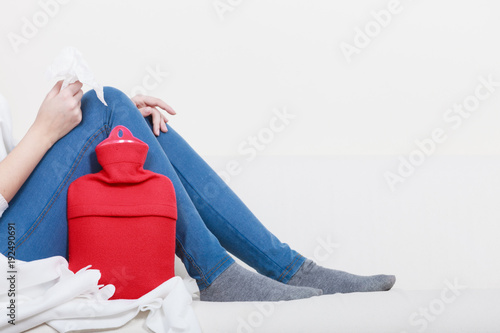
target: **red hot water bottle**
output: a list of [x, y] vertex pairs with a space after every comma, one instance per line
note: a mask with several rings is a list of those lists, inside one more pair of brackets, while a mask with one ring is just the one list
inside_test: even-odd
[[69, 255], [69, 268], [75, 272], [89, 265], [101, 271], [100, 284], [113, 284], [117, 289], [112, 299], [135, 299], [140, 297], [174, 276], [175, 242], [175, 227], [177, 216], [175, 192], [171, 180], [165, 176], [143, 169], [149, 145], [136, 138], [125, 126], [116, 126], [107, 138], [96, 147], [97, 158], [103, 170], [97, 173], [83, 176], [77, 179], [69, 186], [67, 203]]

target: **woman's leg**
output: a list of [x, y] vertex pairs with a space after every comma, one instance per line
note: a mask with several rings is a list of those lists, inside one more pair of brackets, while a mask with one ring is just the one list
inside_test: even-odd
[[168, 126], [169, 131], [160, 135], [158, 139], [186, 190], [208, 228], [217, 238], [223, 247], [254, 268], [260, 273], [278, 281], [292, 285], [305, 286], [321, 289], [326, 294], [341, 292], [372, 291], [387, 290], [391, 288], [395, 281], [394, 276], [380, 275], [366, 277], [321, 267], [297, 253], [286, 244], [282, 242], [268, 230], [264, 226], [215, 172], [189, 145], [181, 136]]
[[[98, 172], [101, 168], [97, 161], [95, 150], [96, 145], [107, 137], [111, 129], [117, 125], [123, 125], [130, 129], [134, 135], [149, 145], [148, 157], [145, 164], [145, 168], [165, 175], [171, 179], [175, 187], [178, 206], [178, 219], [181, 226], [188, 220], [190, 228], [194, 230], [192, 237], [183, 237], [183, 228], [178, 229], [184, 241], [177, 246], [178, 253], [189, 265], [189, 273], [203, 284], [210, 284], [212, 275], [218, 271], [227, 268], [234, 261], [220, 245], [218, 241], [208, 230], [190, 200], [168, 159], [159, 145], [143, 117], [128, 98], [116, 89], [106, 88], [105, 92], [109, 107], [105, 107], [94, 95], [93, 91], [84, 95], [82, 102], [82, 123], [55, 144], [47, 153], [9, 205], [2, 218], [2, 226], [9, 222], [16, 222], [16, 245], [18, 258], [22, 260], [33, 260], [55, 255], [67, 256], [67, 224], [66, 220], [67, 188], [72, 181], [85, 174]], [[191, 257], [202, 257], [202, 253], [211, 253], [201, 262], [197, 262]], [[189, 254], [184, 251], [186, 247], [190, 248]], [[6, 232], [6, 228], [2, 228], [2, 233]]]
[[[145, 168], [165, 175], [170, 178], [175, 188], [178, 207], [177, 234], [177, 244], [176, 253], [184, 262], [190, 275], [197, 280], [198, 284], [202, 290], [208, 286], [223, 272], [233, 265], [234, 261], [221, 246], [216, 238], [206, 227], [190, 199], [169, 160], [144, 119], [135, 106], [126, 95], [113, 88], [105, 88], [107, 108], [96, 98], [94, 90], [84, 95], [82, 102], [82, 122], [51, 148], [13, 199], [1, 219], [0, 234], [3, 254], [7, 252], [5, 243], [7, 231], [7, 223], [12, 222], [16, 224], [16, 250], [17, 258], [23, 260], [33, 260], [56, 255], [67, 256], [67, 240], [66, 199], [68, 186], [75, 179], [86, 174], [98, 172], [101, 168], [97, 162], [95, 151], [97, 144], [107, 137], [112, 128], [117, 125], [123, 125], [130, 129], [135, 136], [149, 145], [149, 150]], [[275, 300], [307, 297], [317, 294], [309, 288], [296, 288], [288, 286], [284, 289], [275, 285], [268, 285], [267, 290], [249, 290], [260, 300]], [[232, 295], [233, 300], [246, 300], [236, 295]]]

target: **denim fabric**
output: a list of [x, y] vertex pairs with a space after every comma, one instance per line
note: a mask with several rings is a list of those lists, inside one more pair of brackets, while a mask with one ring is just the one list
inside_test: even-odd
[[151, 119], [143, 117], [129, 98], [117, 89], [107, 87], [104, 92], [108, 108], [98, 100], [93, 90], [85, 94], [82, 100], [82, 122], [51, 148], [10, 203], [0, 221], [0, 243], [2, 252], [7, 254], [7, 224], [14, 221], [16, 230], [16, 258], [27, 261], [58, 255], [67, 257], [67, 221], [66, 217], [67, 191], [69, 184], [78, 177], [101, 170], [96, 158], [95, 146], [107, 137], [114, 126], [125, 125], [135, 136], [150, 146], [144, 168], [168, 176], [175, 187], [178, 213], [176, 240], [176, 253], [183, 262], [190, 276], [196, 279], [201, 291], [234, 262], [226, 249], [263, 274], [286, 284], [306, 259], [269, 232], [225, 183], [170, 125], [167, 132], [155, 137], [151, 129]]

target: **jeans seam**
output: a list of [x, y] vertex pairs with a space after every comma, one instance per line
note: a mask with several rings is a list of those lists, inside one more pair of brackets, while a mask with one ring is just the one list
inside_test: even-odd
[[174, 168], [177, 172], [178, 175], [183, 178], [193, 191], [197, 193], [200, 198], [219, 216], [234, 230], [244, 239], [255, 249], [267, 258], [278, 267], [282, 270], [283, 270], [283, 268], [265, 253], [262, 251], [252, 242], [241, 233], [224, 217], [198, 192], [182, 174], [182, 172], [176, 167], [172, 161], [171, 162], [171, 163]]
[[182, 241], [181, 243], [177, 237], [176, 236], [177, 243], [181, 252], [184, 253], [185, 256], [188, 260], [198, 272], [200, 275], [200, 279], [201, 283], [204, 287], [208, 287], [211, 283], [208, 283], [208, 278], [210, 278], [215, 272], [215, 270], [219, 268], [226, 262], [230, 259], [230, 255], [227, 255], [220, 260], [208, 273], [212, 273], [207, 276], [196, 263], [185, 249], [182, 243]]
[[301, 258], [302, 258], [302, 255], [298, 254], [296, 256], [292, 261], [282, 273], [276, 280], [281, 282], [295, 266], [297, 261]]
[[207, 277], [210, 278], [216, 271], [218, 269], [231, 258], [229, 257], [231, 256], [227, 255], [225, 257], [221, 259], [217, 265], [208, 272], [206, 273], [208, 274]]
[[62, 191], [62, 189], [66, 184], [74, 173], [77, 167], [81, 161], [84, 154], [88, 149], [88, 148], [102, 132], [107, 125], [104, 125], [95, 132], [86, 142], [75, 159], [67, 175], [59, 185], [54, 194], [50, 200], [50, 204], [44, 208], [42, 212], [28, 230], [21, 236], [20, 241], [15, 245], [17, 250], [33, 233], [37, 228], [48, 213], [58, 198]]

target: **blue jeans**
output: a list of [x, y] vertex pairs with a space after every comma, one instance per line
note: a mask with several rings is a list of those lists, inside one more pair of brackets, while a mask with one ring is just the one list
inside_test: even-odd
[[96, 145], [108, 136], [112, 128], [118, 125], [124, 125], [138, 138], [150, 146], [144, 168], [167, 176], [172, 182], [176, 192], [178, 216], [176, 231], [176, 253], [183, 262], [190, 276], [196, 280], [201, 291], [208, 286], [235, 261], [226, 251], [230, 252], [264, 275], [286, 284], [306, 259], [280, 241], [264, 227], [237, 196], [181, 136], [168, 125], [168, 132], [155, 137], [151, 129], [151, 118], [144, 119], [131, 100], [121, 92], [113, 88], [105, 88], [106, 107], [98, 100], [93, 90], [85, 94], [82, 100], [82, 122], [51, 148], [13, 199], [0, 220], [0, 241], [2, 253], [7, 254], [7, 223], [14, 222], [16, 230], [16, 259], [29, 261], [57, 255], [67, 257], [67, 221], [66, 214], [68, 185], [75, 179], [86, 174], [98, 172], [101, 168], [97, 161], [95, 150]]

